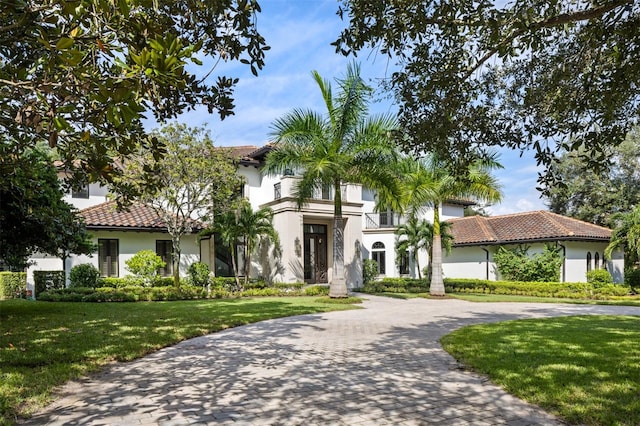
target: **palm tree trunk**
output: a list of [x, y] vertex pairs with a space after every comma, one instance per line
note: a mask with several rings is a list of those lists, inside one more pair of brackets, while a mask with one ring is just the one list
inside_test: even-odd
[[433, 296], [445, 296], [445, 291], [442, 270], [442, 250], [439, 215], [439, 206], [437, 203], [434, 207], [433, 240], [432, 249], [432, 257], [431, 261], [432, 267], [431, 275], [430, 294]]
[[245, 261], [244, 270], [245, 268], [244, 275], [245, 275], [244, 280], [244, 287], [248, 286], [249, 279], [251, 260], [251, 256], [252, 248], [246, 238], [245, 241]]
[[338, 298], [347, 297], [347, 288], [344, 273], [344, 223], [342, 217], [334, 217], [333, 242], [333, 272], [330, 287], [330, 292], [329, 296], [333, 298]]
[[333, 298], [342, 298], [348, 296], [344, 270], [344, 223], [342, 215], [342, 197], [340, 180], [334, 183], [334, 213], [333, 236], [333, 272], [330, 287], [329, 296]]
[[415, 251], [415, 255], [414, 257], [416, 265], [418, 272], [418, 279], [421, 280], [422, 278], [419, 261], [419, 255], [418, 250]]
[[238, 289], [242, 289], [242, 288], [239, 277], [239, 273], [237, 265], [235, 253], [236, 247], [234, 247], [234, 244], [229, 245], [232, 263], [232, 267], [234, 272], [234, 276], [236, 283]]

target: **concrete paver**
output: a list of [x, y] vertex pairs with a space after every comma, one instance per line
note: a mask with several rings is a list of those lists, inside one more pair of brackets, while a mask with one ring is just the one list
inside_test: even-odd
[[461, 370], [453, 358], [443, 351], [439, 343], [439, 337], [465, 325], [526, 318], [584, 314], [621, 314], [640, 315], [640, 308], [630, 307], [513, 303], [472, 303], [458, 300], [392, 299], [365, 295], [364, 309], [277, 319], [235, 328], [185, 341], [133, 362], [113, 365], [102, 373], [61, 387], [57, 401], [24, 423], [36, 425], [271, 425], [417, 425], [437, 423], [443, 425], [558, 425], [563, 423], [538, 408], [513, 397], [481, 376]]

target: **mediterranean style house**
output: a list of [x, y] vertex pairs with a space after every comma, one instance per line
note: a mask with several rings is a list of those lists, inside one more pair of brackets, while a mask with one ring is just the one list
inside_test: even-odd
[[[455, 240], [452, 253], [443, 257], [444, 277], [476, 278], [494, 280], [498, 278], [491, 256], [499, 246], [529, 245], [532, 253], [541, 250], [547, 242], [562, 247], [565, 260], [561, 273], [561, 281], [586, 281], [586, 272], [592, 268], [605, 268], [611, 272], [616, 282], [623, 281], [623, 254], [618, 252], [611, 261], [605, 261], [603, 253], [612, 232], [608, 229], [543, 211], [492, 217], [464, 217], [463, 211], [468, 202], [450, 201], [439, 206], [441, 220], [450, 220]], [[247, 198], [254, 209], [270, 207], [274, 214], [274, 226], [280, 236], [281, 249], [278, 255], [268, 248], [264, 248], [252, 259], [251, 274], [273, 282], [303, 282], [311, 284], [330, 283], [333, 272], [333, 188], [318, 189], [315, 198], [299, 209], [292, 194], [298, 177], [290, 170], [281, 176], [263, 175], [261, 167], [266, 156], [273, 148], [268, 145], [262, 147], [244, 146], [230, 148], [238, 161], [238, 172], [244, 179], [243, 196]], [[171, 240], [164, 226], [153, 211], [140, 204], [131, 206], [128, 211], [119, 212], [108, 198], [106, 188], [91, 184], [82, 190], [67, 194], [67, 201], [79, 208], [98, 248], [94, 256], [72, 256], [64, 260], [41, 254], [33, 257], [28, 276], [35, 269], [68, 271], [77, 264], [93, 263], [103, 276], [121, 277], [128, 274], [124, 262], [140, 250], [153, 250], [168, 263], [162, 275], [171, 276]], [[418, 277], [418, 267], [407, 253], [397, 253], [395, 230], [406, 219], [391, 211], [375, 212], [375, 192], [356, 184], [345, 184], [342, 188], [344, 231], [344, 252], [346, 281], [349, 289], [362, 287], [362, 259], [377, 260], [379, 277]], [[221, 245], [193, 234], [183, 237], [180, 273], [185, 276], [189, 265], [197, 261], [207, 263], [218, 276], [232, 276], [229, 256]], [[427, 266], [427, 253], [422, 251], [418, 256], [419, 267]], [[433, 217], [432, 210], [421, 213], [428, 219]]]

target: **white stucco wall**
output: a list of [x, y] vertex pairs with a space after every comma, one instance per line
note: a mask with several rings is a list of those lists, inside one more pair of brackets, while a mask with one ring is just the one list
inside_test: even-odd
[[89, 198], [72, 198], [72, 192], [68, 191], [65, 195], [63, 199], [68, 203], [72, 205], [80, 210], [97, 205], [101, 204], [108, 201], [108, 191], [107, 187], [95, 183], [89, 185]]
[[489, 264], [487, 269], [487, 252], [478, 246], [473, 246], [469, 247], [462, 247], [454, 248], [449, 255], [443, 252], [443, 274], [445, 278], [464, 278], [487, 279], [487, 274], [489, 280], [496, 280], [496, 275], [493, 260], [493, 249], [489, 248]]
[[[603, 252], [607, 244], [602, 242], [574, 241], [558, 242], [565, 256], [565, 260], [560, 272], [560, 282], [586, 282], [587, 264], [587, 252], [591, 252], [591, 269], [595, 269], [595, 253], [597, 253], [600, 260], [599, 268], [603, 268]], [[458, 278], [469, 278], [486, 279], [487, 274], [486, 269], [486, 253], [481, 246], [455, 247], [450, 255], [443, 257], [443, 272], [445, 277]], [[612, 275], [615, 283], [624, 283], [624, 261], [622, 252], [615, 252], [612, 260], [606, 262], [606, 268]], [[499, 279], [493, 258], [493, 254], [497, 250], [497, 246], [484, 246], [489, 252], [489, 280], [495, 280]], [[530, 255], [541, 252], [544, 248], [544, 243], [528, 244]]]
[[[156, 240], [170, 240], [170, 236], [165, 233], [133, 232], [129, 231], [92, 231], [93, 241], [97, 246], [98, 239], [106, 238], [111, 239], [118, 239], [119, 243], [118, 272], [120, 277], [129, 275], [125, 262], [139, 251], [144, 250], [156, 250]], [[99, 269], [97, 249], [93, 256], [83, 255], [79, 256], [73, 255], [67, 259], [63, 268], [62, 260], [48, 255], [37, 254], [32, 257], [35, 263], [27, 269], [28, 288], [33, 290], [33, 270], [66, 270], [67, 276], [72, 267], [80, 264], [89, 263]], [[180, 272], [181, 276], [186, 276], [188, 267], [191, 263], [200, 261], [200, 249], [196, 235], [186, 235], [181, 240], [181, 252]]]

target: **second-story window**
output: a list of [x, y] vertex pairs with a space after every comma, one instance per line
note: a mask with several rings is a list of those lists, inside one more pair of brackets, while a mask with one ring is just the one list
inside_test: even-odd
[[281, 183], [279, 182], [275, 184], [274, 185], [274, 199], [277, 200], [281, 198], [282, 197], [281, 188]]
[[89, 197], [89, 185], [87, 184], [78, 188], [72, 189], [72, 198], [79, 198], [88, 199]]

